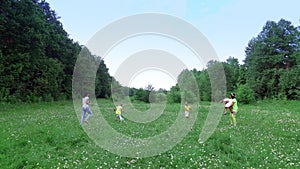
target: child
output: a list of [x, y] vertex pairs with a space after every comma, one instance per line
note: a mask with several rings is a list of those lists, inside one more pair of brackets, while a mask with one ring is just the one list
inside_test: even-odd
[[123, 117], [121, 115], [123, 110], [123, 106], [122, 108], [123, 104], [121, 104], [114, 109], [114, 110], [116, 114], [116, 120], [120, 119], [119, 120], [121, 124], [123, 120]]
[[189, 118], [189, 113], [191, 109], [191, 108], [188, 104], [188, 102], [185, 102], [185, 117], [188, 118]]
[[224, 115], [228, 114], [227, 113], [227, 109], [231, 109], [230, 108], [232, 104], [232, 99], [226, 98], [224, 100], [223, 98], [224, 105], [225, 103], [224, 110]]

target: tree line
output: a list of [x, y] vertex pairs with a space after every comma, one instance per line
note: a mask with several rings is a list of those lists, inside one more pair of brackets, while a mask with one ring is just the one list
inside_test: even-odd
[[[63, 28], [63, 26], [55, 12], [45, 0], [22, 0], [18, 1], [12, 0], [1, 0], [0, 13], [0, 92], [0, 102], [32, 102], [62, 100], [72, 98], [72, 80], [75, 63], [78, 55], [84, 47], [70, 39], [68, 34]], [[108, 70], [103, 60], [97, 56], [89, 55], [90, 59], [100, 67], [97, 72], [96, 91], [96, 97], [110, 97], [110, 84], [111, 78], [108, 73]]]
[[[236, 58], [230, 57], [224, 62], [211, 60], [203, 70], [183, 70], [177, 80], [177, 84], [168, 91], [163, 89], [155, 90], [153, 86], [149, 85], [144, 88], [136, 89], [123, 86], [109, 74], [103, 58], [91, 54], [87, 48], [72, 40], [64, 29], [55, 12], [45, 0], [1, 0], [0, 14], [0, 102], [33, 102], [72, 99], [72, 81], [75, 64], [79, 54], [83, 54], [88, 65], [79, 68], [88, 73], [90, 67], [96, 68], [95, 89], [95, 97], [102, 98], [122, 99], [122, 97], [129, 97], [134, 101], [141, 101], [146, 102], [155, 101], [159, 102], [167, 100], [168, 102], [175, 103], [179, 102], [183, 99], [193, 102], [198, 100], [209, 101], [214, 100], [211, 93], [215, 89], [211, 82], [214, 74], [221, 70], [227, 75], [219, 81], [226, 81], [226, 85], [222, 85], [219, 93], [225, 97], [230, 92], [235, 92], [241, 102], [248, 103], [262, 99], [277, 99], [300, 100], [300, 28], [292, 25], [290, 21], [282, 19], [278, 22], [272, 21], [267, 21], [261, 32], [255, 37], [250, 40], [245, 50], [245, 57], [244, 64], [240, 64]], [[77, 78], [91, 78], [78, 73]], [[83, 84], [77, 84], [83, 86], [82, 93], [85, 89]]]
[[75, 56], [80, 50], [80, 46], [68, 38], [68, 34], [63, 28], [54, 11], [51, 10], [49, 4], [44, 1], [39, 2], [27, 0], [16, 1], [12, 0], [1, 0], [0, 19], [1, 26], [0, 29], [1, 42], [0, 61], [0, 73], [1, 77], [0, 82], [0, 97], [1, 101], [10, 102], [34, 102], [43, 100], [48, 101], [54, 99], [70, 98], [71, 90], [70, 86], [72, 75], [72, 68], [75, 61]]
[[[168, 102], [173, 103], [180, 103], [183, 99], [190, 102], [195, 102], [197, 97], [204, 101], [218, 101], [212, 95], [212, 91], [216, 92], [217, 98], [221, 98], [228, 97], [230, 92], [235, 92], [240, 102], [245, 103], [250, 103], [259, 100], [267, 99], [294, 100], [300, 100], [300, 27], [294, 27], [290, 21], [282, 19], [277, 22], [273, 21], [267, 21], [261, 32], [255, 37], [250, 40], [245, 50], [245, 57], [244, 64], [240, 64], [237, 58], [230, 57], [224, 62], [212, 60], [208, 62], [205, 69], [201, 70], [183, 70], [177, 80], [177, 84], [168, 91], [161, 92], [151, 91], [144, 89], [139, 89], [136, 93], [139, 95], [131, 95], [137, 100], [149, 102], [149, 95], [151, 92], [155, 94], [160, 93], [165, 94]], [[224, 71], [225, 76], [218, 76], [221, 71]], [[221, 83], [226, 81], [225, 85]], [[140, 95], [144, 92], [144, 95]]]

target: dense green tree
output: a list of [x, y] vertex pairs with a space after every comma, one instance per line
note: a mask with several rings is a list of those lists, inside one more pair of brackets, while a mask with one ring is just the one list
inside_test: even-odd
[[78, 43], [74, 43], [68, 36], [59, 20], [59, 18], [46, 1], [33, 0], [23, 0], [19, 1], [9, 0], [1, 1], [0, 12], [0, 48], [1, 58], [0, 67], [4, 68], [0, 72], [0, 84], [1, 96], [0, 101], [16, 102], [21, 101], [29, 101], [56, 100], [66, 98], [71, 98], [72, 80], [74, 65], [81, 48]]
[[300, 45], [300, 34], [298, 29], [291, 24], [291, 22], [282, 19], [277, 23], [273, 21], [268, 21], [259, 35], [251, 40], [248, 45], [245, 51], [246, 55], [245, 64], [247, 72], [246, 74], [247, 82], [257, 95], [261, 98], [269, 98], [276, 97], [282, 94], [280, 87], [281, 77], [297, 65], [296, 61], [299, 56], [298, 52]]
[[295, 99], [300, 100], [300, 77], [299, 79], [300, 71], [300, 66], [295, 66], [297, 67], [292, 68], [288, 71], [283, 71], [280, 78], [280, 84], [279, 82], [280, 89], [280, 93], [279, 98], [291, 99]]
[[[196, 70], [183, 70], [177, 80], [177, 84], [168, 91], [155, 91], [152, 85], [139, 89], [124, 87], [112, 77], [109, 74], [103, 58], [91, 54], [89, 50], [70, 39], [68, 33], [64, 30], [63, 26], [55, 12], [45, 0], [0, 0], [0, 97], [0, 101], [11, 102], [30, 102], [58, 100], [71, 98], [72, 94], [72, 80], [77, 79], [78, 83], [73, 85], [77, 89], [76, 94], [81, 96], [85, 92], [95, 93], [97, 98], [107, 98], [122, 99], [127, 96], [145, 102], [149, 102], [149, 94], [154, 101], [163, 101], [166, 93], [168, 102], [179, 103], [184, 99], [192, 102], [197, 101], [198, 96], [205, 101], [214, 101], [227, 96], [228, 92], [236, 92], [241, 102], [247, 103], [252, 101], [255, 96], [262, 99], [269, 98], [300, 99], [300, 81], [298, 77], [300, 73], [300, 28], [294, 26], [288, 21], [282, 19], [278, 22], [268, 21], [258, 36], [250, 40], [245, 50], [246, 57], [244, 65], [239, 65], [237, 58], [229, 57], [226, 62], [211, 61], [207, 63], [207, 68], [200, 71]], [[75, 67], [76, 61], [81, 63]]]
[[223, 64], [224, 69], [226, 78], [226, 82], [227, 92], [228, 90], [227, 96], [228, 94], [228, 93], [232, 92], [236, 91], [239, 78], [240, 70], [240, 66], [238, 61], [239, 60], [233, 57], [229, 57]]
[[192, 91], [190, 92], [197, 94], [194, 96], [197, 96], [199, 92], [198, 90], [198, 86], [196, 82], [196, 78], [195, 78], [193, 73], [191, 73], [193, 72], [188, 70], [186, 69], [182, 71], [178, 76], [177, 80], [180, 90], [187, 90]]
[[57, 59], [63, 64], [63, 80], [61, 84], [61, 92], [66, 94], [69, 98], [71, 95], [71, 84], [73, 72], [74, 65], [81, 48], [77, 42], [75, 43], [68, 37], [68, 33], [63, 29], [62, 23], [57, 19], [61, 18], [57, 16], [54, 10], [51, 10], [49, 3], [44, 0], [40, 1], [35, 2], [43, 11], [44, 15], [44, 19], [47, 25], [48, 31], [46, 42], [45, 51], [46, 56]]
[[135, 96], [135, 100], [142, 101], [148, 103], [149, 103], [149, 97], [150, 91], [146, 90], [142, 88], [140, 88], [136, 91]]
[[[123, 87], [113, 76], [112, 78], [111, 85], [110, 89], [111, 87], [111, 98], [115, 101], [120, 101], [124, 100], [125, 97], [128, 96], [126, 92], [128, 91], [128, 95], [130, 92], [128, 89], [128, 88]], [[135, 91], [134, 89], [133, 91]]]
[[208, 73], [206, 69], [205, 69], [201, 71], [193, 70], [193, 73], [197, 81], [199, 89], [199, 96], [201, 101], [211, 101], [211, 84], [210, 82]]
[[87, 47], [83, 47], [77, 59], [76, 64], [74, 68], [73, 79], [72, 84], [73, 94], [73, 98], [81, 98], [86, 92], [91, 93], [89, 94], [94, 93], [95, 88], [96, 72], [97, 68], [95, 67], [97, 66], [93, 56]]
[[248, 103], [253, 103], [255, 101], [255, 97], [254, 92], [249, 86], [248, 84], [240, 84], [240, 86], [239, 84], [237, 88], [236, 95], [237, 97], [239, 102], [241, 103], [250, 104]]
[[122, 95], [123, 93], [123, 89], [118, 89], [119, 88], [123, 88], [116, 82], [112, 83], [112, 79], [108, 73], [108, 69], [105, 64], [102, 58], [98, 56], [94, 55], [93, 56], [87, 47], [83, 47], [77, 59], [76, 64], [74, 71], [73, 78], [73, 94], [74, 94], [79, 97], [83, 95], [85, 92], [94, 93], [95, 91], [95, 97], [100, 98], [107, 98], [111, 96], [111, 86], [115, 85], [114, 86], [112, 91], [117, 93], [121, 90]]
[[211, 93], [212, 91], [211, 97], [211, 101], [218, 101], [226, 97], [227, 87], [226, 80], [226, 76], [224, 70], [223, 64], [222, 62], [211, 60], [213, 61], [209, 61], [207, 65], [207, 71], [208, 73], [211, 86]]
[[245, 64], [242, 64], [241, 66], [240, 64], [239, 73], [237, 85], [242, 85], [247, 83], [246, 74], [247, 70], [246, 69]]
[[[45, 86], [54, 77], [49, 77], [50, 75], [59, 78], [58, 74], [60, 74], [59, 70], [60, 70], [61, 64], [48, 58], [44, 53], [47, 34], [47, 28], [42, 10], [31, 1], [27, 0], [21, 1], [4, 1], [1, 10], [0, 17], [2, 21], [0, 33], [1, 39], [0, 49], [1, 49], [3, 56], [3, 62], [1, 63], [4, 68], [4, 70], [1, 76], [1, 88], [8, 92], [10, 98], [6, 101], [25, 101], [36, 100], [35, 98], [40, 98], [44, 97], [53, 91], [53, 88]], [[49, 64], [54, 64], [53, 66], [59, 68], [57, 69], [51, 69]]]
[[200, 99], [199, 96], [199, 90], [197, 82], [195, 77], [192, 71], [185, 69], [179, 74], [178, 79], [178, 86], [180, 90], [181, 99], [184, 101], [187, 101], [192, 103], [196, 102]]
[[104, 64], [104, 60], [100, 57], [95, 57], [97, 64], [98, 67], [96, 77], [96, 84], [95, 89], [96, 97], [99, 98], [106, 98], [110, 97], [111, 93], [111, 84], [112, 80], [111, 77], [108, 72], [108, 67], [107, 69], [105, 62]]
[[170, 103], [181, 103], [181, 97], [180, 90], [178, 86], [179, 85], [175, 85], [174, 87], [173, 85], [167, 95], [167, 101]]

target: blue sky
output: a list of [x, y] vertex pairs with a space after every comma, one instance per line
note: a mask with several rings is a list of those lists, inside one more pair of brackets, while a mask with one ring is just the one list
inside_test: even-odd
[[[280, 0], [276, 1], [272, 0], [176, 0], [126, 0], [122, 1], [112, 0], [108, 1], [92, 0], [88, 0], [84, 1], [80, 0], [67, 1], [57, 0], [47, 0], [50, 4], [51, 8], [55, 10], [60, 19], [65, 29], [74, 41], [78, 41], [81, 45], [85, 45], [94, 34], [105, 26], [121, 18], [132, 15], [137, 14], [150, 12], [167, 14], [178, 17], [195, 26], [208, 40], [214, 48], [220, 60], [224, 61], [230, 56], [237, 57], [241, 64], [245, 57], [244, 51], [250, 39], [257, 36], [266, 22], [269, 20], [278, 21], [282, 18], [291, 21], [294, 26], [299, 26], [300, 13], [299, 12], [300, 0]], [[157, 72], [152, 80], [149, 78], [152, 72], [145, 72], [132, 79], [132, 87], [141, 87], [149, 83], [153, 84], [157, 88], [168, 88], [176, 83], [176, 77], [171, 77], [161, 72]], [[112, 76], [118, 67], [122, 62], [121, 58], [118, 63], [114, 58], [119, 54], [112, 55], [104, 59]], [[181, 60], [185, 60], [188, 68], [191, 69], [195, 68], [201, 70], [205, 64], [194, 59], [191, 53]], [[130, 55], [133, 50], [125, 52], [121, 50], [133, 44], [139, 43], [140, 39], [133, 39], [121, 45], [111, 53], [117, 53], [122, 51], [122, 55]], [[174, 46], [179, 45], [166, 39], [164, 43], [172, 43]], [[188, 53], [188, 51], [182, 47], [180, 52]], [[144, 37], [147, 39], [155, 40], [155, 37]], [[167, 79], [167, 82], [162, 83], [160, 79]], [[163, 48], [170, 49], [167, 46]], [[144, 77], [147, 76], [147, 81]], [[169, 84], [164, 86], [163, 84]]]

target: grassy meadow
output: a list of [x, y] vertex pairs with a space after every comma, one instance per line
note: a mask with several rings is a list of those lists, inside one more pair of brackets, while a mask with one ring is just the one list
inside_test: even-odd
[[[267, 101], [259, 102], [253, 105], [239, 105], [239, 111], [237, 115], [237, 127], [229, 127], [229, 115], [222, 116], [217, 128], [211, 137], [205, 143], [199, 144], [198, 138], [208, 112], [209, 102], [200, 103], [197, 119], [191, 130], [183, 140], [170, 150], [157, 156], [142, 158], [135, 158], [121, 157], [99, 147], [85, 133], [75, 113], [72, 101], [24, 104], [0, 104], [1, 123], [0, 146], [0, 165], [2, 169], [11, 168], [106, 168], [300, 168], [300, 101]], [[168, 129], [178, 115], [171, 112], [178, 112], [180, 104], [167, 105], [162, 116], [149, 124], [137, 124], [127, 119], [123, 124], [116, 122], [113, 110], [113, 102], [109, 100], [98, 100], [98, 104], [102, 114], [111, 127], [117, 131], [133, 137], [143, 138], [150, 137]], [[150, 105], [143, 103], [133, 103], [138, 110], [147, 110]], [[141, 131], [140, 125], [144, 125]]]

